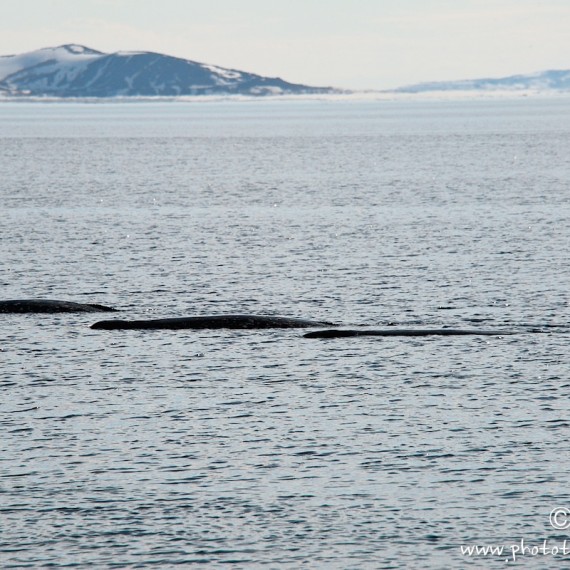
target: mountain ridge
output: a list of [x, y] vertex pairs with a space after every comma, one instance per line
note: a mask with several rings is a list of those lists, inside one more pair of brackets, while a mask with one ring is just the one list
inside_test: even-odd
[[485, 78], [461, 80], [424, 82], [397, 88], [392, 92], [401, 93], [421, 93], [433, 91], [465, 91], [488, 92], [503, 90], [516, 92], [528, 90], [545, 91], [559, 91], [570, 90], [570, 70], [548, 70], [527, 74], [519, 74], [496, 78]]
[[287, 82], [278, 77], [266, 77], [256, 74], [147, 51], [121, 51], [113, 53], [105, 53], [77, 44], [65, 44], [57, 47], [44, 48], [23, 54], [0, 56], [0, 90], [5, 96], [18, 97], [59, 97], [63, 98], [84, 97], [108, 98], [113, 97], [171, 97], [191, 95], [244, 95], [255, 96], [291, 94], [321, 94], [340, 93], [341, 91], [331, 87], [315, 87]]
[[[328, 95], [351, 94], [356, 92], [328, 87], [317, 87], [287, 82], [278, 77], [270, 77], [148, 51], [121, 51], [106, 53], [78, 44], [65, 44], [60, 46], [44, 48], [20, 54], [0, 56], [0, 98], [45, 97], [62, 98], [167, 97], [225, 95], [259, 96], [274, 95]], [[527, 91], [562, 92], [570, 90], [570, 70], [549, 70], [528, 74], [520, 74], [503, 77], [424, 82], [376, 92], [392, 94], [419, 94], [433, 92], [460, 92], [485, 93], [502, 92], [518, 93]]]

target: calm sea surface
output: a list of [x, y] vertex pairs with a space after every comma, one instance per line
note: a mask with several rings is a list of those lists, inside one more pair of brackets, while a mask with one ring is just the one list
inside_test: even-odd
[[[533, 568], [560, 567], [570, 559], [570, 531], [548, 523], [551, 510], [570, 507], [570, 98], [431, 102], [236, 101], [187, 103], [0, 103], [0, 298], [50, 298], [107, 304], [123, 309], [122, 319], [233, 313], [271, 314], [336, 321], [348, 325], [517, 329], [521, 334], [502, 337], [465, 337], [304, 339], [300, 330], [238, 331], [97, 331], [88, 326], [107, 314], [0, 315], [0, 567], [5, 568], [320, 568], [343, 569], [504, 567], [524, 539], [525, 556], [514, 561]], [[465, 547], [503, 546], [503, 553], [471, 555]]]

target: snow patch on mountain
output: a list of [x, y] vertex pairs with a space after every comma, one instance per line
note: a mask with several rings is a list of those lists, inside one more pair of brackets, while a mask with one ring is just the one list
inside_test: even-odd
[[238, 79], [242, 77], [242, 73], [238, 71], [219, 67], [214, 65], [202, 64], [204, 68], [209, 70], [215, 74], [226, 79]]
[[76, 44], [70, 44], [52, 48], [46, 48], [18, 55], [0, 56], [0, 82], [7, 77], [24, 69], [34, 67], [45, 63], [51, 61], [64, 65], [66, 64], [90, 61], [104, 54]]

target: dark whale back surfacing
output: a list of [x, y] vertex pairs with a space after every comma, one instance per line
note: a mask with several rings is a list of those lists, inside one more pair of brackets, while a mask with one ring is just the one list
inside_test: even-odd
[[330, 326], [335, 324], [326, 322], [274, 316], [238, 315], [217, 315], [213, 316], [206, 316], [171, 318], [127, 321], [123, 320], [109, 320], [97, 322], [90, 327], [94, 329], [111, 330], [126, 329], [167, 329], [171, 330], [186, 329], [260, 329], [283, 328], [298, 328]]
[[0, 301], [0, 313], [17, 313], [21, 314], [28, 313], [63, 313], [86, 312], [109, 312], [116, 311], [116, 309], [102, 305], [96, 304], [85, 304], [66, 301], [46, 299], [25, 299], [23, 300], [14, 300]]
[[453, 336], [476, 335], [499, 336], [515, 334], [513, 331], [497, 331], [470, 329], [453, 329], [442, 328], [440, 329], [383, 329], [379, 330], [365, 329], [354, 330], [332, 329], [310, 332], [304, 335], [304, 338], [340, 338], [360, 336], [379, 336], [383, 337], [394, 336], [407, 336], [411, 337], [432, 336]]

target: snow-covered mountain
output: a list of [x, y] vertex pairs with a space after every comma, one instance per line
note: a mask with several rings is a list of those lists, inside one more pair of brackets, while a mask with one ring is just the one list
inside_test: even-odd
[[402, 93], [419, 93], [433, 91], [524, 91], [528, 90], [537, 91], [545, 91], [552, 90], [557, 91], [570, 90], [570, 70], [550, 70], [527, 75], [516, 75], [500, 78], [488, 78], [442, 82], [430, 82], [401, 87], [394, 91]]
[[120, 52], [107, 54], [79, 45], [70, 44], [52, 48], [46, 48], [20, 55], [0, 56], [0, 95], [8, 96], [93, 97], [138, 97], [230, 94], [253, 95], [334, 93], [339, 91], [329, 87], [312, 87], [304, 85], [289, 83], [279, 78], [270, 78], [250, 73], [205, 64], [152, 52]]

